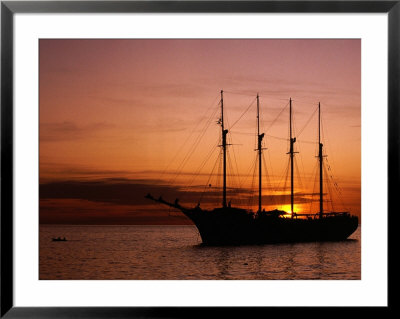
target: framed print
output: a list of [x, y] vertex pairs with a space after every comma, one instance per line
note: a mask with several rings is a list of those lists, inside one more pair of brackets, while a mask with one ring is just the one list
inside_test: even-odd
[[322, 310], [329, 307], [377, 307], [389, 310], [389, 228], [398, 182], [399, 29], [400, 3], [396, 1], [1, 1], [1, 315], [9, 318], [48, 317], [192, 317], [233, 312], [247, 316], [256, 310], [265, 315], [273, 308], [284, 312]]

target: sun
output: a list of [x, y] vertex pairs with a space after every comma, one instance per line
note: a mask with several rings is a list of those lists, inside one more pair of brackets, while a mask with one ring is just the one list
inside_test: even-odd
[[291, 212], [291, 206], [290, 204], [288, 205], [281, 205], [280, 209], [288, 213], [289, 215]]
[[[278, 208], [281, 210], [285, 211], [287, 213], [284, 215], [288, 216], [291, 216], [291, 205], [289, 204], [285, 204], [287, 205], [282, 205]], [[293, 209], [295, 213], [297, 213], [301, 212], [301, 210], [299, 206], [295, 205], [294, 205]]]

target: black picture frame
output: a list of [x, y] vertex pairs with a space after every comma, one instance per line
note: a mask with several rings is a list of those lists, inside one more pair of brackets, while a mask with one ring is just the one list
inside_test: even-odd
[[[291, 313], [298, 317], [314, 311], [328, 311], [325, 307], [290, 307], [283, 309], [260, 307], [242, 307], [236, 308], [212, 307], [114, 307], [14, 307], [13, 300], [13, 102], [13, 18], [15, 13], [102, 13], [137, 12], [182, 13], [242, 12], [253, 13], [259, 12], [280, 13], [388, 13], [388, 19], [388, 219], [388, 247], [391, 251], [390, 239], [393, 215], [397, 213], [395, 203], [399, 186], [399, 155], [400, 107], [400, 0], [392, 1], [365, 1], [358, 1], [1, 1], [1, 240], [1, 317], [10, 318], [154, 318], [192, 318], [196, 317], [237, 315], [245, 317], [253, 317], [255, 311], [264, 316], [274, 310], [279, 315]], [[348, 307], [344, 310], [351, 315], [360, 315], [359, 308]], [[388, 293], [388, 307], [378, 307], [380, 311], [390, 311], [392, 295]], [[388, 268], [388, 288], [394, 279]], [[330, 314], [334, 315], [341, 309], [333, 307], [329, 309]], [[392, 259], [388, 253], [388, 266]], [[376, 311], [369, 308], [371, 314]]]

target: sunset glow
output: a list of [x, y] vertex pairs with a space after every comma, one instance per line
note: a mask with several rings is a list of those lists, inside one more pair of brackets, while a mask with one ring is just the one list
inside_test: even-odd
[[224, 90], [225, 126], [229, 130], [227, 196], [232, 205], [257, 210], [256, 114], [255, 101], [258, 92], [260, 98], [260, 130], [264, 133], [262, 202], [265, 209], [280, 209], [290, 213], [290, 174], [288, 170], [289, 98], [293, 100], [295, 148], [294, 209], [295, 213], [315, 213], [319, 211], [319, 183], [317, 151], [318, 131], [316, 111], [319, 101], [322, 109], [322, 135], [325, 159], [324, 209], [340, 211], [348, 210], [361, 218], [361, 40], [97, 40], [40, 40], [40, 223], [102, 224], [190, 224], [189, 220], [181, 213], [160, 206], [144, 198], [147, 193], [173, 201], [178, 197], [183, 206], [193, 207], [200, 202], [203, 209], [221, 205], [221, 166], [220, 91]]
[[[287, 215], [291, 216], [291, 205], [282, 205], [281, 207], [280, 205], [280, 209], [288, 213]], [[295, 206], [294, 207], [293, 211], [296, 213], [301, 213], [301, 211], [297, 208], [299, 207]]]

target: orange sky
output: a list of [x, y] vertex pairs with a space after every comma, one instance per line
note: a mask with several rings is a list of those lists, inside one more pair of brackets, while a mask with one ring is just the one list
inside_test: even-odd
[[[218, 160], [220, 127], [216, 124], [220, 116], [219, 91], [224, 89], [225, 125], [229, 130], [229, 154], [228, 199], [234, 204], [255, 209], [256, 200], [250, 201], [254, 179], [256, 106], [255, 96], [260, 93], [261, 129], [264, 133], [265, 163], [270, 177], [264, 178], [263, 207], [287, 209], [290, 202], [289, 181], [285, 182], [288, 162], [288, 142], [289, 98], [293, 98], [296, 144], [295, 210], [299, 212], [317, 212], [318, 202], [310, 202], [311, 195], [319, 190], [316, 178], [317, 128], [316, 106], [321, 102], [327, 179], [331, 181], [331, 190], [340, 190], [341, 196], [332, 196], [335, 211], [346, 209], [359, 216], [361, 206], [361, 40], [40, 40], [40, 223], [128, 224], [189, 223], [185, 216], [144, 199], [146, 192], [172, 201], [178, 196], [186, 206], [194, 206], [201, 198], [202, 206], [220, 205], [221, 177], [210, 177], [210, 172], [220, 173]], [[328, 201], [324, 207], [331, 209]]]

